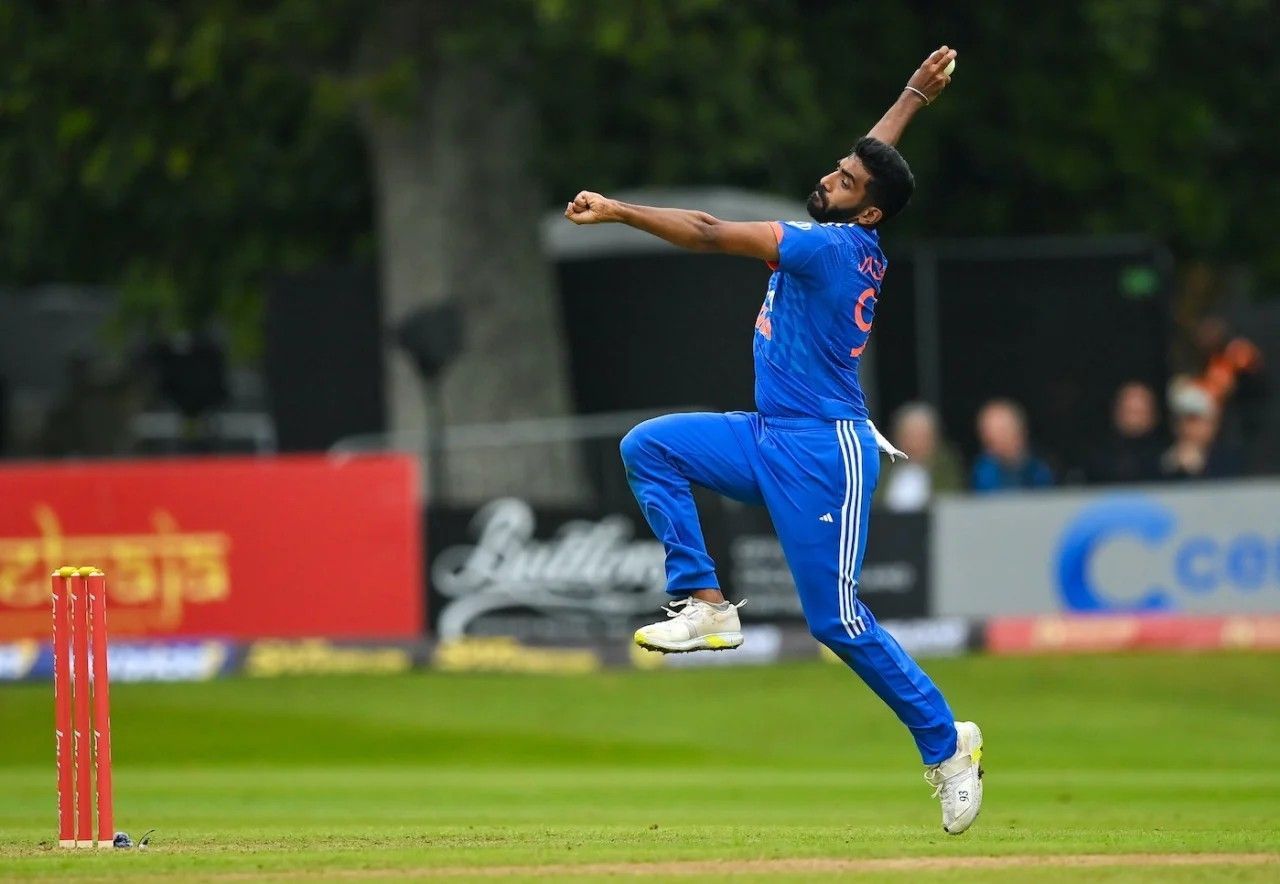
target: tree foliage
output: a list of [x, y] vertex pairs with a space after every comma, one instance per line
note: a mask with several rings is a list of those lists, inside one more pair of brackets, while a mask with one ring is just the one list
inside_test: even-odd
[[[903, 144], [922, 186], [897, 235], [1147, 231], [1170, 242], [1181, 259], [1252, 265], [1270, 281], [1280, 280], [1280, 253], [1270, 247], [1280, 196], [1272, 141], [1280, 87], [1280, 16], [1267, 0], [1171, 4], [1153, 0], [1089, 0], [1076, 4], [883, 4], [789, 0], [643, 0], [608, 4], [577, 0], [474, 0], [443, 20], [454, 50], [488, 66], [516, 56], [509, 88], [529, 91], [541, 110], [542, 141], [510, 148], [530, 152], [551, 204], [577, 189], [678, 183], [736, 185], [802, 195], [847, 145], [870, 125], [926, 50], [944, 41], [962, 50], [953, 88], [919, 122]], [[362, 96], [393, 104], [401, 87], [420, 74], [421, 58], [398, 59], [372, 80], [352, 76], [350, 58], [368, 6], [343, 0], [171, 3], [0, 5], [0, 200], [0, 279], [10, 282], [73, 281], [124, 283], [129, 313], [183, 326], [218, 314], [251, 331], [263, 279], [281, 269], [371, 256], [373, 246], [370, 173], [354, 111]], [[478, 198], [501, 200], [502, 181]]]
[[253, 329], [263, 278], [279, 270], [341, 260], [370, 251], [369, 187], [359, 132], [348, 116], [327, 113], [315, 102], [315, 74], [309, 58], [301, 67], [279, 50], [286, 35], [230, 3], [172, 5], [142, 2], [125, 4], [7, 4], [0, 7], [0, 40], [5, 58], [0, 77], [0, 201], [6, 207], [0, 225], [0, 277], [11, 283], [98, 282], [123, 284], [128, 315], [184, 328], [219, 314], [241, 328]]

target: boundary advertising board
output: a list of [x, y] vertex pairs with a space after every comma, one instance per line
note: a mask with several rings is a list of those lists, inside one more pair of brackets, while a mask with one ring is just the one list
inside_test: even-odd
[[215, 637], [244, 639], [274, 637], [412, 638], [422, 635], [421, 511], [417, 460], [396, 455], [359, 457], [214, 458], [137, 462], [106, 462], [0, 467], [0, 636], [0, 640], [48, 638], [50, 571], [64, 564], [94, 565], [108, 572], [109, 627], [113, 637]]
[[935, 507], [933, 559], [936, 615], [976, 617], [1039, 614], [1245, 614], [1280, 613], [1280, 481], [1257, 480], [1246, 482], [1212, 482], [1183, 486], [1146, 486], [1117, 492], [1065, 491], [1008, 494], [995, 497], [944, 498]]

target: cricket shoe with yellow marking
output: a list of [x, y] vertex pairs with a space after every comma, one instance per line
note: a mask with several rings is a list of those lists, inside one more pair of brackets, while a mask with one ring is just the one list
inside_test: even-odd
[[728, 603], [713, 604], [691, 597], [674, 601], [665, 609], [667, 620], [642, 627], [635, 632], [634, 640], [640, 647], [663, 653], [679, 653], [703, 650], [727, 650], [739, 647], [743, 640], [737, 608], [746, 603], [742, 601], [736, 605]]
[[955, 755], [940, 764], [928, 767], [923, 777], [934, 788], [934, 796], [941, 801], [943, 830], [950, 834], [960, 834], [969, 828], [980, 812], [983, 799], [983, 769], [981, 765], [983, 740], [980, 729], [974, 722], [955, 722], [958, 739]]

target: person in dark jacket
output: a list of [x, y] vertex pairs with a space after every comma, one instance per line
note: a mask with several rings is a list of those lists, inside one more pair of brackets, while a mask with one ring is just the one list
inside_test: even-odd
[[1157, 481], [1161, 478], [1160, 459], [1169, 442], [1167, 435], [1160, 430], [1156, 398], [1152, 388], [1134, 380], [1120, 387], [1115, 397], [1112, 414], [1113, 426], [1112, 433], [1090, 456], [1087, 468], [1087, 478], [1091, 483], [1102, 484], [1133, 483]]

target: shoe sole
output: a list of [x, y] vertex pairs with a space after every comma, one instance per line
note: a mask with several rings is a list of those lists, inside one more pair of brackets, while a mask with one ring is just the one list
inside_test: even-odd
[[743, 642], [744, 638], [740, 632], [719, 633], [700, 636], [679, 643], [661, 644], [649, 641], [638, 630], [634, 636], [634, 641], [639, 647], [652, 651], [665, 654], [694, 652], [703, 650], [718, 651], [737, 649]]
[[[977, 767], [977, 777], [981, 786], [985, 771], [981, 764], [984, 743], [981, 731], [975, 723], [974, 728], [976, 735], [976, 745], [971, 747], [970, 753], [972, 761]], [[951, 835], [961, 835], [971, 827], [981, 813], [982, 804], [980, 800], [977, 809], [964, 828], [954, 831], [943, 826], [944, 832]]]

